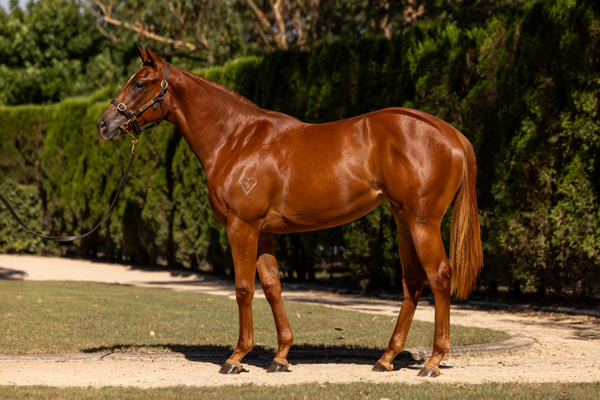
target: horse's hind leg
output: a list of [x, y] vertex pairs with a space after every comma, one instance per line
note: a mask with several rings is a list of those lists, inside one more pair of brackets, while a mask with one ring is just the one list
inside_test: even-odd
[[435, 321], [433, 350], [430, 358], [418, 375], [435, 377], [440, 374], [439, 365], [445, 354], [449, 351], [450, 343], [450, 312], [451, 280], [452, 272], [441, 237], [440, 227], [441, 221], [426, 221], [422, 222], [414, 222], [410, 228], [416, 252], [427, 277], [431, 289], [434, 295], [435, 305]]
[[293, 342], [293, 337], [291, 328], [285, 310], [281, 294], [281, 285], [279, 277], [279, 273], [274, 250], [273, 242], [271, 234], [262, 234], [259, 239], [257, 267], [261, 283], [265, 296], [271, 307], [277, 331], [278, 339], [278, 349], [272, 364], [267, 370], [267, 372], [280, 372], [289, 371], [289, 365], [287, 361], [287, 355]]
[[387, 349], [372, 370], [379, 371], [389, 371], [393, 369], [393, 360], [405, 347], [406, 340], [416, 307], [422, 292], [426, 278], [425, 272], [422, 268], [414, 247], [411, 235], [406, 225], [399, 215], [394, 206], [392, 206], [392, 211], [397, 222], [400, 258], [403, 274], [402, 282], [403, 284], [404, 298], [394, 332], [391, 338]]

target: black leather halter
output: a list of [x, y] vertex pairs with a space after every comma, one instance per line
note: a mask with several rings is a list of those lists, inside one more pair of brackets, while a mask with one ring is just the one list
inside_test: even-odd
[[[137, 139], [143, 131], [150, 129], [160, 124], [163, 120], [165, 112], [164, 107], [164, 96], [167, 91], [168, 85], [167, 81], [170, 68], [170, 63], [167, 63], [166, 69], [159, 93], [152, 99], [137, 110], [133, 112], [130, 111], [124, 103], [120, 103], [114, 99], [110, 103], [115, 105], [118, 111], [128, 119], [120, 125], [120, 129], [125, 132], [131, 134], [126, 128], [132, 124], [135, 135], [132, 135]], [[141, 127], [138, 122], [137, 118], [144, 112], [151, 107], [154, 106], [154, 110], [156, 110], [159, 104], [161, 108], [162, 114], [160, 119], [148, 125]]]

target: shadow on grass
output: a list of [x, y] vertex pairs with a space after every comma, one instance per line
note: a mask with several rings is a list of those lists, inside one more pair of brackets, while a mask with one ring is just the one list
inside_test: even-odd
[[23, 271], [11, 269], [9, 268], [0, 267], [0, 279], [7, 280], [23, 280], [27, 275], [27, 273]]
[[[148, 346], [143, 346], [142, 350], [138, 345], [123, 345], [105, 346], [83, 349], [82, 353], [105, 353], [162, 355], [170, 353], [182, 354], [188, 361], [205, 362], [221, 366], [231, 354], [233, 350], [230, 346], [205, 345], [197, 346], [182, 345], [167, 343]], [[374, 365], [383, 353], [382, 349], [366, 348], [351, 348], [343, 346], [323, 346], [293, 345], [288, 356], [288, 361], [293, 365], [307, 363], [325, 363]], [[243, 363], [262, 368], [269, 367], [276, 353], [271, 349], [256, 345], [253, 350], [244, 358]], [[423, 354], [403, 350], [396, 358], [394, 363], [395, 369], [420, 367], [425, 361]]]

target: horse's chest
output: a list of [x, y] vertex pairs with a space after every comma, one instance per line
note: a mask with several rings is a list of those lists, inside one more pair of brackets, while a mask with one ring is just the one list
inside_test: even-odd
[[216, 218], [224, 225], [226, 225], [226, 220], [227, 210], [222, 198], [214, 189], [209, 187], [209, 199], [212, 211]]

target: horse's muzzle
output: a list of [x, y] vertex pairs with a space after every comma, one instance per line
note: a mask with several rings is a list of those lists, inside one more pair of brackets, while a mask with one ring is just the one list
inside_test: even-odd
[[98, 119], [97, 124], [97, 130], [98, 134], [101, 139], [106, 140], [117, 141], [120, 136], [120, 129], [118, 124], [115, 129], [114, 125], [116, 124], [112, 124], [103, 116]]

